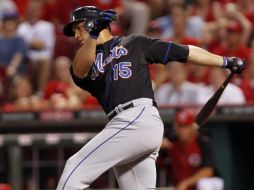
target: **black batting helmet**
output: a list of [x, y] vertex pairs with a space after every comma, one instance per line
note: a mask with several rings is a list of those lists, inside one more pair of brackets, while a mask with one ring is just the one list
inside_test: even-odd
[[99, 17], [102, 10], [101, 10], [94, 6], [84, 6], [76, 9], [72, 12], [69, 23], [65, 25], [63, 31], [64, 35], [69, 36], [74, 36], [73, 29], [72, 31], [73, 24], [77, 22], [84, 21], [87, 19], [95, 19]]

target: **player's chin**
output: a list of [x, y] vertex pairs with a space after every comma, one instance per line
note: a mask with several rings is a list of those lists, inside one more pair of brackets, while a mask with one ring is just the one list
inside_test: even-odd
[[82, 46], [84, 44], [84, 40], [77, 40], [76, 43], [77, 46]]
[[84, 40], [81, 40], [80, 43], [80, 45], [83, 45], [84, 44]]

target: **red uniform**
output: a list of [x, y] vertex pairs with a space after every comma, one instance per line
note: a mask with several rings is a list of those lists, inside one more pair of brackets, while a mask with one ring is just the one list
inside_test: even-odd
[[[187, 178], [195, 174], [200, 168], [205, 167], [213, 167], [214, 169], [214, 162], [212, 154], [211, 146], [207, 137], [199, 135], [198, 135], [194, 137], [190, 143], [184, 145], [176, 140], [173, 144], [172, 148], [169, 149], [169, 157], [171, 161], [172, 165], [172, 181], [174, 185], [178, 184], [178, 183]], [[190, 190], [195, 190], [195, 187], [194, 187], [187, 189]]]

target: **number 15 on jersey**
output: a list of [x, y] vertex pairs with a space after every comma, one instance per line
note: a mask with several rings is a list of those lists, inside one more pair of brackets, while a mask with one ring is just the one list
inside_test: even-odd
[[131, 64], [131, 62], [121, 62], [119, 63], [114, 65], [113, 68], [114, 80], [118, 80], [119, 78], [119, 77], [124, 79], [129, 78], [131, 77], [132, 73], [131, 68], [130, 70]]

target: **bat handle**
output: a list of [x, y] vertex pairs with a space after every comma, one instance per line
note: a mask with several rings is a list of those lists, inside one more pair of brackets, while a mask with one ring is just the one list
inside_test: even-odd
[[225, 88], [227, 85], [231, 80], [234, 75], [234, 74], [232, 71], [230, 74], [224, 82], [223, 81], [222, 88]]

